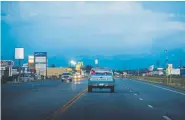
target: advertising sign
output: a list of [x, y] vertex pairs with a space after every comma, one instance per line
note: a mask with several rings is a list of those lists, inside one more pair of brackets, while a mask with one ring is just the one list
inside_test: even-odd
[[47, 52], [34, 52], [34, 62], [36, 73], [39, 73], [40, 75], [41, 72], [45, 74], [46, 75], [47, 61]]
[[37, 57], [42, 57], [40, 56], [45, 57], [47, 56], [47, 52], [34, 52], [34, 56]]
[[35, 62], [38, 63], [46, 63], [46, 57], [35, 57]]
[[77, 71], [81, 70], [81, 69], [84, 65], [83, 66], [83, 62], [78, 62], [76, 65], [76, 70], [79, 70]]
[[173, 65], [172, 64], [168, 64], [168, 71], [170, 75], [173, 67]]
[[172, 64], [168, 64], [168, 68], [172, 70], [173, 66]]
[[172, 75], [180, 75], [180, 69], [172, 69], [171, 72]]
[[14, 66], [14, 62], [10, 60], [3, 60], [0, 62], [0, 66], [3, 67], [13, 67]]
[[34, 56], [30, 55], [32, 56], [28, 56], [28, 67], [30, 68], [34, 68]]
[[24, 59], [24, 48], [15, 48], [15, 59]]
[[28, 63], [34, 63], [34, 56], [28, 56]]

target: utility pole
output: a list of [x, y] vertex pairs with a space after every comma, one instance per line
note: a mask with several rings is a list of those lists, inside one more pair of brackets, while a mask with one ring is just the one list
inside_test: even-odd
[[165, 67], [167, 67], [168, 63], [168, 50], [165, 50], [166, 58], [165, 63]]
[[48, 58], [46, 56], [46, 80], [48, 77], [47, 73], [48, 63]]
[[[166, 68], [166, 73], [168, 68], [167, 68], [167, 65], [168, 65], [168, 50], [165, 50], [166, 60], [165, 60], [165, 65], [164, 68]], [[167, 74], [167, 79], [166, 80], [168, 85], [168, 75], [169, 73]], [[169, 71], [168, 71], [169, 72]]]
[[21, 59], [18, 59], [19, 65], [19, 77], [18, 82], [20, 80], [21, 74]]
[[179, 66], [181, 69], [182, 65], [182, 60], [180, 60], [179, 62]]
[[138, 69], [138, 80], [139, 78], [139, 67]]

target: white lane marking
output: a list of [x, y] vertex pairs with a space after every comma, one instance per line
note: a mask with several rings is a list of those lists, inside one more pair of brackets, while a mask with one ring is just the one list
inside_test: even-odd
[[136, 96], [137, 96], [137, 94], [133, 94]]
[[144, 100], [141, 98], [139, 98], [139, 100]]
[[163, 118], [167, 120], [172, 120], [167, 116], [163, 116]]
[[159, 86], [146, 83], [143, 84], [146, 84], [159, 88], [172, 92], [183, 95], [185, 96], [185, 93], [180, 92], [173, 90], [171, 90], [167, 88], [161, 87]]
[[148, 107], [153, 108], [153, 106], [152, 105], [148, 105]]

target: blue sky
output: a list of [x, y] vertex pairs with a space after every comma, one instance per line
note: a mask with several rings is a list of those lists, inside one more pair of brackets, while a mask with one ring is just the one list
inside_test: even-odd
[[49, 58], [49, 64], [55, 63], [58, 66], [67, 66], [69, 60], [73, 59], [77, 61], [83, 60], [85, 64], [93, 64], [95, 58], [98, 58], [100, 65], [110, 67], [117, 69], [130, 68], [143, 68], [153, 64], [155, 65], [157, 60], [160, 60], [161, 67], [164, 63], [165, 59], [164, 49], [168, 49], [169, 53], [169, 62], [173, 63], [175, 67], [178, 66], [181, 59], [185, 65], [185, 2], [2, 2], [1, 9], [1, 18], [2, 36], [1, 43], [2, 53], [1, 55], [3, 59], [12, 59], [13, 57], [15, 47], [25, 47], [25, 63], [28, 55], [33, 54], [33, 52], [38, 51], [48, 52]]

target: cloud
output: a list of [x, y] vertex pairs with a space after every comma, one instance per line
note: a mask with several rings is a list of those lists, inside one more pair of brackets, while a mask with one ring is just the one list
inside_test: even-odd
[[[179, 32], [185, 32], [185, 22], [175, 21], [170, 19], [175, 16], [174, 12], [169, 14], [161, 12], [156, 12], [149, 9], [145, 9], [139, 2], [18, 2], [13, 2], [10, 4], [3, 5], [10, 9], [3, 9], [3, 13], [6, 13], [7, 15], [2, 16], [4, 21], [5, 21], [13, 26], [18, 23], [25, 23], [25, 25], [18, 28], [13, 28], [16, 35], [21, 38], [21, 43], [28, 39], [33, 40], [38, 40], [46, 43], [45, 46], [47, 48], [52, 48], [54, 44], [57, 49], [62, 49], [61, 46], [64, 48], [74, 47], [88, 49], [96, 49], [95, 52], [102, 50], [102, 54], [108, 51], [112, 50], [111, 54], [121, 53], [121, 51], [134, 53], [149, 51], [153, 46], [153, 41], [160, 40], [160, 42], [164, 41], [160, 38], [168, 38], [168, 36], [174, 35]], [[184, 44], [183, 40], [178, 40], [178, 44], [174, 39], [170, 41], [175, 44], [173, 45], [177, 46], [183, 43]], [[31, 36], [25, 36], [29, 34]], [[35, 45], [37, 42], [35, 41]]]

